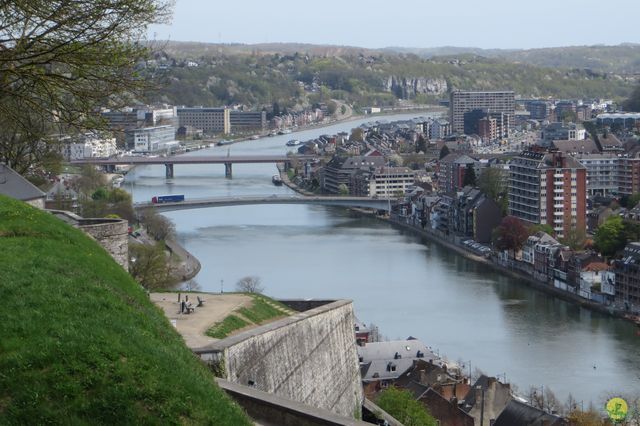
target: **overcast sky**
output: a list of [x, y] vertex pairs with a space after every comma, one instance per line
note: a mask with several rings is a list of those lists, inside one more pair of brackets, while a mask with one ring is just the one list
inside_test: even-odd
[[266, 1], [262, 0], [228, 1], [204, 0], [176, 0], [172, 25], [154, 26], [149, 29], [149, 37], [163, 40], [238, 43], [290, 42], [344, 45], [373, 48], [393, 46], [412, 47], [454, 46], [492, 48], [528, 48], [575, 45], [616, 44], [627, 42], [640, 42], [640, 32], [637, 24], [640, 13], [640, 0], [541, 0], [529, 1], [507, 0], [452, 0], [435, 2], [431, 0], [324, 0], [315, 1], [293, 0]]

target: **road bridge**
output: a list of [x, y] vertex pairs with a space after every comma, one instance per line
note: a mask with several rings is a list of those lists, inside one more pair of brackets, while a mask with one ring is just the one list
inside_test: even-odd
[[270, 195], [268, 196], [250, 196], [228, 197], [205, 198], [199, 199], [187, 199], [181, 202], [157, 203], [135, 203], [133, 207], [137, 210], [152, 208], [160, 212], [217, 207], [245, 205], [268, 204], [309, 204], [334, 206], [367, 208], [388, 211], [389, 207], [390, 201], [386, 199], [378, 199], [366, 197], [317, 196], [286, 196]]
[[225, 164], [225, 175], [228, 179], [232, 177], [232, 164], [237, 163], [255, 164], [256, 163], [284, 163], [286, 170], [291, 161], [307, 161], [317, 159], [317, 156], [301, 155], [296, 156], [278, 155], [251, 155], [241, 156], [237, 155], [217, 156], [200, 156], [181, 155], [177, 156], [122, 156], [105, 159], [91, 158], [70, 161], [70, 165], [95, 165], [104, 166], [127, 165], [164, 165], [166, 169], [166, 178], [174, 178], [174, 165], [179, 164]]

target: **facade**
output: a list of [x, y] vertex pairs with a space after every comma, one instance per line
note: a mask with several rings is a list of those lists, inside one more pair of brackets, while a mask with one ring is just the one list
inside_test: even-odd
[[88, 158], [108, 158], [117, 154], [116, 138], [103, 138], [96, 135], [88, 134], [62, 141], [61, 150], [61, 154], [66, 161], [77, 160]]
[[470, 167], [474, 168], [474, 171], [477, 178], [480, 174], [480, 162], [475, 159], [468, 156], [469, 155], [454, 152], [446, 156], [439, 161], [439, 174], [438, 181], [440, 190], [446, 192], [453, 192], [459, 190], [464, 187], [464, 179], [467, 168]]
[[618, 181], [618, 189], [621, 195], [631, 195], [640, 192], [640, 154], [636, 154], [635, 156], [620, 157], [618, 164], [618, 173], [617, 177]]
[[606, 113], [597, 115], [596, 120], [596, 125], [604, 127], [617, 127], [626, 129], [630, 129], [637, 128], [640, 123], [640, 113]]
[[464, 133], [464, 114], [477, 109], [487, 110], [492, 113], [504, 113], [507, 117], [508, 122], [512, 124], [515, 111], [515, 96], [513, 91], [482, 91], [478, 92], [464, 91], [455, 91], [451, 93], [450, 110], [450, 119], [453, 133]]
[[231, 110], [229, 114], [230, 128], [234, 131], [262, 130], [267, 127], [266, 111], [260, 111], [255, 112], [249, 111], [241, 111]]
[[615, 294], [616, 302], [626, 310], [636, 313], [640, 313], [640, 242], [631, 242], [624, 248], [623, 259], [614, 261], [615, 285]]
[[548, 119], [551, 109], [549, 102], [541, 100], [530, 100], [525, 102], [524, 106], [526, 110], [530, 113], [530, 119], [542, 121]]
[[179, 126], [189, 126], [202, 130], [206, 133], [222, 133], [226, 134], [231, 132], [230, 110], [226, 108], [181, 107], [177, 109], [177, 113]]
[[415, 172], [405, 167], [379, 167], [372, 171], [364, 169], [357, 171], [354, 175], [351, 191], [352, 195], [386, 198], [397, 196], [399, 193], [404, 194], [407, 192], [408, 188], [415, 184]]
[[494, 118], [486, 117], [478, 120], [478, 134], [483, 141], [495, 141], [498, 137], [498, 133], [497, 120]]
[[598, 154], [594, 155], [580, 155], [575, 158], [587, 169], [587, 191], [589, 196], [609, 196], [616, 195], [619, 191], [619, 178], [618, 174], [619, 166], [621, 162], [621, 158], [610, 154]]
[[369, 156], [354, 156], [346, 158], [335, 156], [322, 170], [321, 179], [321, 186], [324, 192], [335, 194], [339, 193], [341, 185], [346, 185], [352, 193], [353, 179], [354, 174], [359, 170], [372, 171], [380, 167], [384, 166], [385, 162], [384, 157], [375, 155]]
[[170, 125], [165, 125], [163, 126], [159, 126], [136, 129], [126, 131], [126, 137], [127, 147], [135, 152], [148, 153], [168, 150], [177, 145], [175, 140], [176, 128]]
[[548, 125], [541, 131], [541, 140], [550, 142], [554, 140], [584, 140], [586, 137], [586, 130], [583, 128], [578, 126], [574, 123], [566, 123], [555, 122]]
[[432, 121], [429, 130], [429, 138], [434, 140], [441, 139], [445, 138], [451, 134], [451, 124], [446, 120], [441, 119], [437, 119]]
[[525, 151], [510, 162], [510, 175], [508, 191], [509, 203], [509, 214], [530, 223], [551, 225], [559, 237], [563, 237], [571, 229], [585, 230], [586, 222], [586, 168], [576, 160], [559, 152], [542, 153], [542, 152]]

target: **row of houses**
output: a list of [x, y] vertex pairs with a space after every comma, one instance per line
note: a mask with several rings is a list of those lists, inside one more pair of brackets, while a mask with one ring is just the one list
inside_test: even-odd
[[368, 399], [375, 400], [379, 392], [391, 386], [408, 391], [414, 399], [421, 403], [438, 422], [443, 425], [468, 426], [487, 424], [495, 426], [521, 424], [561, 425], [566, 423], [561, 417], [553, 413], [553, 408], [546, 411], [529, 404], [527, 400], [515, 394], [508, 383], [502, 383], [497, 378], [480, 375], [472, 384], [470, 378], [462, 373], [465, 366], [449, 363], [438, 356], [420, 340], [410, 337], [405, 340], [381, 342], [366, 342], [357, 347], [364, 393]]

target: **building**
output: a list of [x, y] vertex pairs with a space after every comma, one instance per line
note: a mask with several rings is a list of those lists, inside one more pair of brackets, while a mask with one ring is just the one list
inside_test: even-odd
[[548, 119], [551, 110], [551, 106], [549, 102], [541, 100], [529, 100], [524, 102], [524, 107], [530, 114], [529, 118], [535, 120], [543, 121]]
[[30, 182], [5, 164], [0, 163], [0, 194], [25, 202], [37, 208], [44, 209], [46, 194], [43, 192]]
[[454, 192], [464, 187], [464, 179], [468, 169], [473, 167], [476, 178], [480, 175], [480, 162], [477, 160], [465, 154], [457, 152], [453, 152], [441, 159], [438, 164], [439, 172], [438, 180], [439, 190], [446, 192]]
[[432, 121], [429, 130], [429, 139], [435, 140], [439, 139], [443, 139], [451, 134], [451, 125], [448, 120], [441, 119], [437, 119]]
[[497, 119], [489, 117], [485, 117], [478, 121], [478, 134], [483, 141], [488, 142], [496, 140], [498, 137], [498, 132]]
[[464, 133], [464, 114], [471, 111], [479, 109], [486, 110], [492, 113], [504, 113], [507, 117], [507, 122], [512, 123], [515, 111], [515, 96], [513, 91], [481, 91], [477, 92], [467, 91], [453, 91], [451, 94], [450, 111], [450, 119], [453, 133]]
[[624, 250], [622, 259], [614, 261], [613, 271], [615, 274], [615, 296], [616, 302], [626, 310], [635, 313], [640, 313], [640, 242], [632, 242], [627, 245]]
[[377, 168], [381, 167], [385, 165], [385, 161], [384, 157], [377, 155], [344, 157], [334, 156], [330, 162], [322, 169], [320, 182], [322, 190], [327, 193], [339, 194], [341, 185], [345, 185], [351, 193], [353, 182], [353, 175], [359, 170], [373, 171]]
[[575, 159], [559, 152], [543, 152], [525, 151], [511, 161], [508, 192], [509, 204], [509, 214], [530, 223], [539, 224], [548, 224], [553, 227], [558, 237], [563, 237], [568, 232], [573, 229], [584, 231], [586, 224], [586, 168]]
[[618, 190], [621, 195], [631, 195], [640, 192], [640, 151], [634, 155], [629, 155], [619, 158], [617, 180], [618, 178]]
[[352, 194], [358, 196], [362, 196], [386, 198], [394, 197], [407, 192], [408, 188], [415, 184], [415, 172], [408, 168], [404, 167], [378, 167], [373, 170], [367, 169], [360, 169], [354, 173], [351, 189]]
[[590, 197], [597, 196], [603, 196], [607, 197], [616, 195], [619, 191], [619, 166], [622, 161], [622, 159], [612, 154], [581, 154], [574, 157], [587, 169], [587, 192]]
[[597, 115], [596, 120], [596, 124], [600, 127], [606, 127], [624, 129], [632, 129], [637, 128], [640, 124], [640, 113], [605, 113]]
[[79, 135], [81, 136], [71, 137], [63, 140], [60, 148], [62, 156], [66, 161], [77, 160], [88, 158], [108, 158], [117, 154], [117, 150], [116, 143], [116, 139], [111, 137], [104, 137], [94, 134]]
[[586, 131], [584, 128], [580, 127], [574, 123], [568, 123], [554, 122], [544, 127], [541, 133], [541, 139], [546, 142], [549, 143], [555, 140], [584, 140], [586, 137]]
[[192, 107], [182, 107], [177, 109], [178, 122], [180, 127], [185, 126], [189, 126], [202, 130], [206, 133], [222, 133], [226, 134], [231, 133], [231, 111], [227, 108], [214, 108]]
[[571, 122], [576, 116], [576, 106], [574, 102], [570, 101], [558, 101], [555, 105], [555, 116], [557, 121], [562, 121], [567, 117], [571, 118]]
[[148, 153], [171, 150], [179, 144], [175, 139], [176, 129], [170, 125], [164, 125], [162, 126], [148, 127], [130, 130], [126, 131], [126, 141], [128, 149], [142, 153]]
[[230, 129], [235, 132], [238, 131], [248, 131], [255, 130], [259, 131], [264, 130], [267, 126], [266, 111], [260, 111], [255, 112], [251, 111], [247, 111], [231, 110], [229, 114]]

